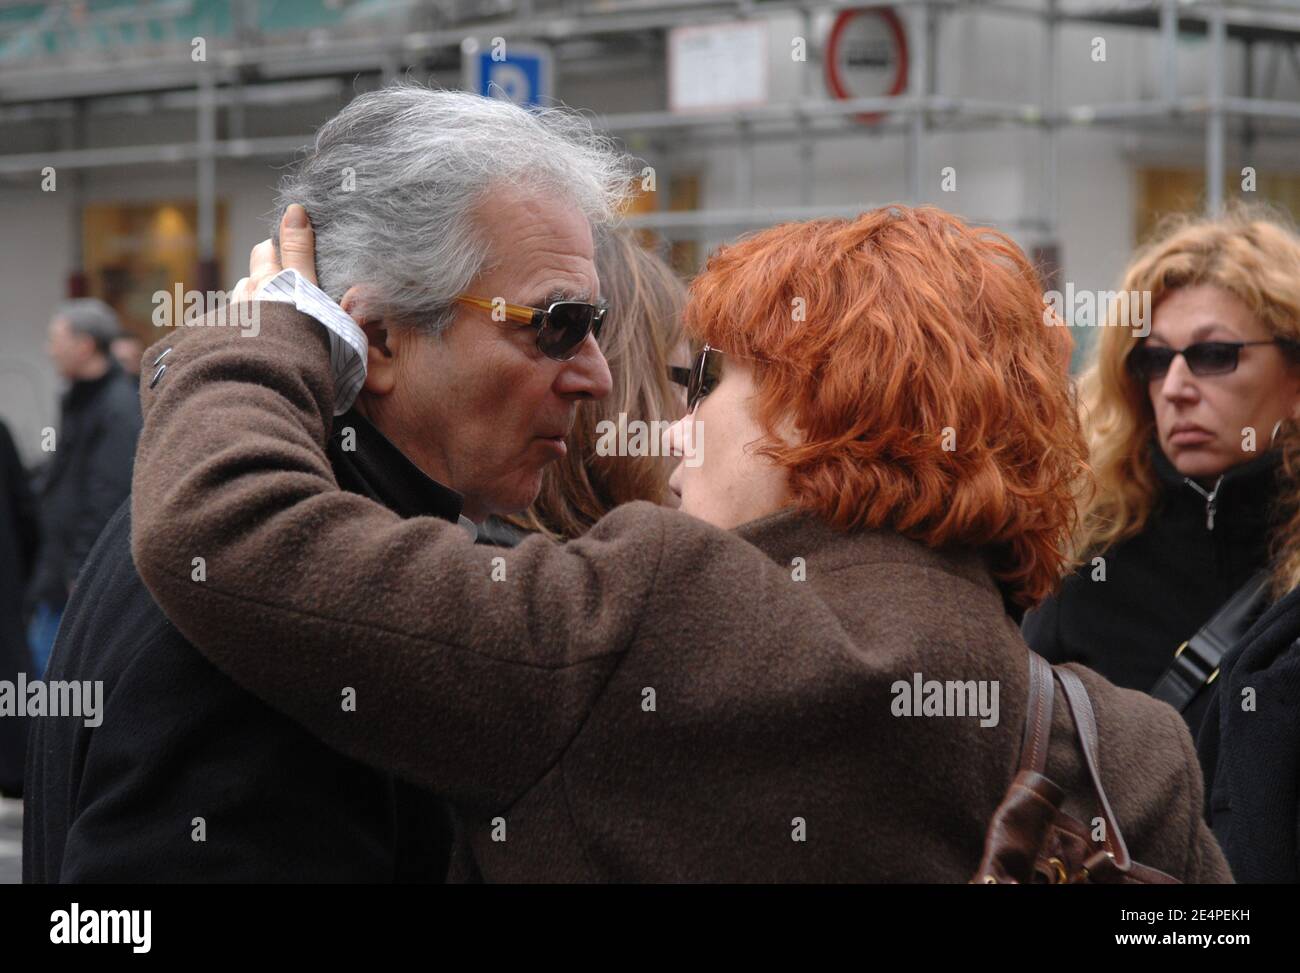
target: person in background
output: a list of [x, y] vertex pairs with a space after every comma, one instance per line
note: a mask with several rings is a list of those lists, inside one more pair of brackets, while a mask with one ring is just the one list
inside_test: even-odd
[[[1149, 292], [1152, 317], [1144, 326], [1131, 317], [1101, 329], [1092, 363], [1079, 383], [1096, 487], [1082, 511], [1078, 569], [1066, 578], [1059, 593], [1026, 617], [1023, 630], [1030, 646], [1053, 662], [1082, 662], [1120, 686], [1152, 692], [1181, 649], [1226, 601], [1267, 567], [1279, 457], [1273, 436], [1300, 403], [1300, 238], [1283, 225], [1246, 209], [1219, 218], [1182, 220], [1139, 252], [1124, 275], [1121, 291], [1137, 293], [1129, 311]], [[1182, 713], [1195, 734], [1210, 695], [1198, 687]], [[1213, 677], [1208, 670], [1196, 677], [1202, 684]]]
[[[596, 265], [603, 295], [610, 307], [599, 341], [611, 373], [612, 391], [604, 400], [581, 403], [567, 441], [568, 453], [545, 470], [538, 498], [525, 514], [506, 519], [490, 518], [479, 533], [510, 547], [529, 532], [541, 532], [560, 540], [580, 536], [617, 505], [639, 500], [676, 506], [679, 499], [667, 486], [675, 462], [655, 434], [682, 416], [686, 408], [685, 385], [691, 356], [680, 319], [686, 300], [686, 287], [663, 259], [640, 244], [631, 231], [606, 229], [596, 240]], [[641, 422], [651, 431], [633, 456], [609, 452], [608, 430], [617, 429], [621, 420], [630, 438]]]
[[34, 612], [29, 635], [37, 675], [45, 671], [61, 615], [80, 568], [101, 530], [129, 494], [133, 461], [141, 420], [137, 389], [110, 352], [110, 344], [122, 332], [117, 316], [109, 306], [96, 298], [70, 300], [55, 311], [48, 327], [47, 351], [61, 377], [71, 384], [62, 398], [60, 424], [48, 445], [51, 456], [38, 487], [42, 541], [28, 597]]
[[124, 331], [111, 341], [111, 353], [126, 375], [137, 380], [141, 371], [141, 360], [144, 350], [144, 344], [136, 335]]
[[[34, 502], [23, 466], [7, 426], [0, 421], [0, 681], [14, 683], [18, 673], [32, 673], [32, 664], [24, 633], [23, 594], [35, 561], [37, 546], [37, 524]], [[0, 797], [21, 797], [26, 743], [26, 718], [10, 714], [0, 718]]]

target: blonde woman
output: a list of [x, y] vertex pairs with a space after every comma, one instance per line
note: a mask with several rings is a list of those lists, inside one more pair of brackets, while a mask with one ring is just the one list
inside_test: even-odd
[[[1140, 312], [1149, 296], [1150, 320], [1130, 316], [1103, 329], [1080, 387], [1096, 487], [1083, 512], [1078, 567], [1055, 596], [1026, 618], [1024, 633], [1031, 646], [1054, 662], [1081, 661], [1123, 687], [1151, 691], [1172, 663], [1178, 649], [1267, 564], [1277, 485], [1276, 430], [1295, 413], [1300, 391], [1300, 237], [1266, 215], [1242, 209], [1218, 219], [1182, 220], [1140, 251], [1128, 268], [1121, 289]], [[1182, 710], [1195, 733], [1209, 696], [1200, 685]], [[1211, 680], [1211, 672], [1188, 671], [1203, 684]]]

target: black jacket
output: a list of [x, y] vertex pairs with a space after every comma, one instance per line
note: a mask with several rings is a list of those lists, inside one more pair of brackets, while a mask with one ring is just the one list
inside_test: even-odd
[[133, 457], [142, 422], [136, 385], [111, 358], [108, 371], [98, 380], [75, 382], [63, 396], [60, 423], [51, 457], [40, 486], [41, 547], [30, 595], [31, 601], [44, 601], [61, 609], [80, 568], [103, 527], [130, 492]]
[[1300, 641], [1300, 589], [1295, 589], [1272, 606], [1224, 658], [1197, 744], [1206, 783], [1207, 817], [1238, 882], [1300, 883]]
[[[35, 561], [37, 542], [37, 528], [34, 504], [23, 467], [7, 427], [0, 422], [0, 681], [14, 682], [19, 672], [28, 672], [32, 667], [26, 640], [23, 612], [23, 593]], [[22, 790], [23, 764], [26, 742], [27, 719], [16, 716], [0, 717], [0, 794], [20, 797]]]
[[[425, 791], [341, 755], [222, 675], [179, 634], [150, 597], [131, 561], [129, 502], [116, 513], [93, 550], [64, 616], [46, 679], [104, 680], [102, 725], [91, 729], [72, 717], [34, 718], [28, 755], [23, 869], [25, 882], [352, 882], [443, 881], [452, 837], [443, 803]], [[338, 418], [330, 457], [340, 486], [371, 497], [404, 516], [430, 515], [457, 520], [461, 497], [430, 480], [357, 413]], [[345, 429], [356, 429], [355, 451], [344, 451], [340, 444]], [[202, 818], [207, 840], [195, 841], [196, 818]], [[339, 673], [340, 695], [348, 675]]]
[[[1026, 616], [1022, 632], [1031, 647], [1054, 663], [1078, 662], [1096, 670], [1118, 686], [1149, 692], [1169, 665], [1178, 647], [1208, 621], [1217, 608], [1267, 564], [1279, 457], [1274, 450], [1226, 472], [1219, 485], [1210, 528], [1206, 498], [1188, 484], [1154, 443], [1151, 457], [1163, 491], [1143, 531], [1103, 553], [1105, 580], [1092, 580], [1095, 568], [1090, 559], [1064, 581], [1058, 593]], [[1184, 714], [1195, 736], [1209, 697], [1204, 692]]]

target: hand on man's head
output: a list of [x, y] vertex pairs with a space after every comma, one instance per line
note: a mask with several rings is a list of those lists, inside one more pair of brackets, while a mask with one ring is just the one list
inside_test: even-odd
[[238, 282], [232, 292], [231, 302], [250, 300], [260, 287], [284, 269], [294, 269], [313, 284], [317, 283], [315, 268], [314, 235], [307, 213], [300, 204], [291, 204], [285, 211], [279, 228], [279, 254], [272, 239], [264, 240], [253, 248], [250, 254], [249, 275]]

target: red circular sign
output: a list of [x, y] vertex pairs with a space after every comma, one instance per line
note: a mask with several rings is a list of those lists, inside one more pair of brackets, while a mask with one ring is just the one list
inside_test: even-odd
[[[908, 78], [908, 48], [902, 24], [893, 8], [889, 7], [853, 8], [838, 14], [830, 30], [825, 57], [827, 86], [834, 97], [841, 99], [899, 95], [906, 89]], [[858, 115], [858, 119], [868, 124], [878, 122], [884, 113], [864, 113]]]

